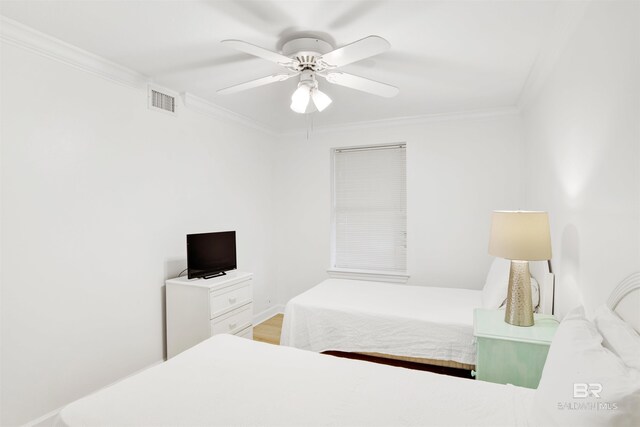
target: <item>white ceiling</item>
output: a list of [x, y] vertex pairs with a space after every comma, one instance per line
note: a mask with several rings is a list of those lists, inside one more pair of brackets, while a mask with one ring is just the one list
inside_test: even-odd
[[345, 67], [344, 71], [398, 86], [401, 92], [397, 97], [388, 99], [320, 82], [321, 88], [335, 101], [328, 109], [313, 116], [316, 126], [422, 115], [515, 106], [547, 33], [553, 28], [557, 2], [548, 1], [253, 1], [1, 1], [1, 14], [55, 37], [152, 77], [158, 83], [179, 92], [188, 92], [281, 131], [307, 126], [305, 118], [289, 110], [290, 96], [297, 84], [295, 79], [231, 95], [216, 95], [218, 89], [281, 71], [277, 65], [229, 49], [218, 42], [224, 39], [240, 39], [275, 51], [286, 41], [302, 33], [320, 36], [338, 47], [372, 34], [386, 38], [392, 45], [391, 51]]

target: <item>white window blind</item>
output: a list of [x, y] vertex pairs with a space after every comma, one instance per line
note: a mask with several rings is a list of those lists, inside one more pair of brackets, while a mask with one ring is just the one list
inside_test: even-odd
[[406, 146], [402, 144], [351, 149], [336, 149], [334, 153], [334, 230], [333, 267], [340, 269], [398, 272], [406, 272]]

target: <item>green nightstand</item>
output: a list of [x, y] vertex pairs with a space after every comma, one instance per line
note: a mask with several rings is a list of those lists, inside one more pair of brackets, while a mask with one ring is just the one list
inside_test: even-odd
[[477, 343], [476, 379], [497, 383], [514, 385], [537, 389], [550, 345], [559, 323], [553, 315], [534, 315], [534, 325], [530, 327], [521, 327], [510, 325], [504, 321], [505, 312], [500, 310], [475, 309], [474, 314], [474, 333]]

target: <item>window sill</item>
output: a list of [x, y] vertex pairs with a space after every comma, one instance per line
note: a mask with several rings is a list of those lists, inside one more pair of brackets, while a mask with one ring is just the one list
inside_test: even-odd
[[381, 282], [406, 284], [410, 276], [405, 273], [400, 273], [380, 271], [345, 269], [334, 268], [326, 270], [330, 277], [333, 278], [356, 280], [376, 281]]

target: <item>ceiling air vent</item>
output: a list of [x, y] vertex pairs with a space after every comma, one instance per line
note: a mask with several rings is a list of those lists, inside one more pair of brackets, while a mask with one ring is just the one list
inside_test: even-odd
[[148, 89], [148, 104], [149, 108], [155, 110], [165, 112], [174, 115], [176, 114], [176, 95], [169, 91], [162, 88], [156, 87], [150, 85]]

